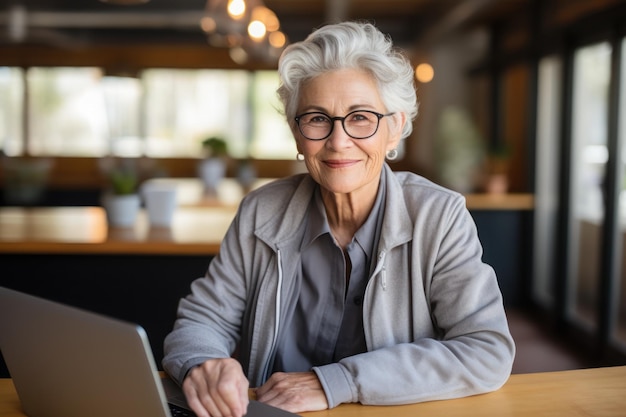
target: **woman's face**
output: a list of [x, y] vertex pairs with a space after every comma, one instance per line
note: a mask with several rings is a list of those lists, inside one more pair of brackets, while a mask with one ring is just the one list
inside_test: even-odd
[[[401, 131], [405, 116], [401, 112], [381, 119], [376, 133], [367, 139], [354, 139], [347, 135], [340, 121], [334, 121], [333, 131], [328, 138], [316, 141], [305, 139], [296, 125], [294, 132], [298, 149], [304, 156], [308, 171], [321, 186], [332, 193], [349, 193], [361, 191], [376, 193], [381, 170], [387, 151], [396, 148], [401, 137]], [[355, 110], [368, 110], [383, 114], [387, 113], [379, 94], [375, 80], [367, 73], [351, 69], [344, 69], [323, 74], [309, 81], [302, 86], [297, 115], [309, 112], [320, 112], [332, 117], [343, 117]], [[390, 124], [388, 118], [394, 118]]]

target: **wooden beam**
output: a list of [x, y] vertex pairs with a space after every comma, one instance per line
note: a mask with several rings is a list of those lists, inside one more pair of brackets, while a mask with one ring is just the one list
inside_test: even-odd
[[276, 69], [276, 65], [262, 62], [251, 62], [244, 67], [236, 63], [230, 58], [228, 49], [212, 47], [208, 45], [184, 45], [172, 44], [154, 45], [150, 44], [110, 45], [96, 45], [79, 48], [58, 48], [42, 45], [32, 45], [18, 44], [16, 45], [0, 45], [0, 66], [30, 67], [35, 66], [94, 66], [115, 70], [124, 69], [133, 70], [145, 68], [236, 69]]

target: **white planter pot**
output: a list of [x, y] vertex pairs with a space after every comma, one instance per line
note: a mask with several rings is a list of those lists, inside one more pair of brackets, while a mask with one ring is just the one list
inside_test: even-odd
[[198, 167], [198, 172], [199, 176], [203, 182], [205, 190], [208, 194], [216, 194], [218, 186], [225, 176], [226, 172], [226, 161], [221, 158], [208, 158], [199, 162]]
[[162, 227], [170, 227], [172, 223], [174, 214], [177, 204], [177, 190], [175, 185], [159, 183], [155, 181], [144, 184], [141, 190], [141, 194], [147, 214], [148, 220], [151, 226]]
[[102, 204], [105, 209], [109, 226], [114, 227], [131, 227], [135, 224], [141, 204], [140, 196], [137, 194], [121, 195], [107, 194], [102, 197]]
[[239, 166], [237, 174], [237, 179], [239, 183], [243, 188], [246, 192], [250, 190], [257, 178], [257, 174], [256, 170], [252, 164], [243, 164]]

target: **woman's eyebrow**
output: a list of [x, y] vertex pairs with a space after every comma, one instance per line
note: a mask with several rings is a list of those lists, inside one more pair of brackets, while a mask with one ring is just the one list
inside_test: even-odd
[[358, 110], [376, 110], [376, 107], [370, 104], [356, 104], [349, 106], [345, 114], [339, 115], [332, 115], [324, 107], [313, 105], [308, 106], [301, 111], [297, 112], [299, 114], [311, 112], [320, 112], [333, 117], [338, 116], [340, 117], [351, 112]]

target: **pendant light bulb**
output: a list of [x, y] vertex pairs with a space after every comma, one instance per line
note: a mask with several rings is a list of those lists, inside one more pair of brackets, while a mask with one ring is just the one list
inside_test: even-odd
[[265, 36], [267, 31], [265, 25], [260, 21], [256, 20], [251, 22], [248, 27], [248, 33], [251, 38], [255, 41], [261, 41]]
[[237, 20], [241, 18], [245, 15], [246, 9], [246, 5], [245, 0], [228, 0], [227, 10], [230, 17]]

